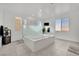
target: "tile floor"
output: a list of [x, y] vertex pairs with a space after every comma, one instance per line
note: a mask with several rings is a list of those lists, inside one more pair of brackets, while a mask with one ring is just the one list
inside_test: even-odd
[[[23, 40], [16, 41], [11, 43], [11, 44], [6, 45], [0, 48], [0, 56], [78, 56], [78, 54], [73, 53], [68, 51], [68, 50], [70, 46], [75, 44], [75, 42], [66, 41], [61, 39], [55, 39], [55, 42], [50, 45], [47, 47], [37, 52], [33, 52], [24, 44]], [[78, 52], [79, 52], [79, 51], [78, 50]]]

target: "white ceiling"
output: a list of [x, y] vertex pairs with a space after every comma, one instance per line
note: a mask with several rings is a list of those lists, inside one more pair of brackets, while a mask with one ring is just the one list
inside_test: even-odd
[[[10, 3], [4, 3], [0, 4], [0, 9], [3, 9], [4, 12], [6, 12], [17, 15], [26, 16], [27, 15], [28, 16], [33, 14], [37, 16], [38, 13], [40, 8], [44, 9], [43, 10], [44, 15], [46, 15], [47, 12], [48, 16], [50, 14], [58, 14], [70, 11], [71, 9], [77, 9], [79, 7], [79, 4], [53, 4], [49, 3], [51, 4], [47, 3], [12, 3], [14, 4]], [[73, 7], [74, 7], [75, 8], [73, 8]], [[76, 8], [76, 7], [77, 7], [77, 8]]]
[[45, 7], [43, 8], [48, 7], [49, 4], [31, 4], [33, 3], [30, 4], [26, 3], [28, 4], [24, 4], [20, 3], [21, 4], [0, 4], [0, 8], [3, 8], [3, 10], [12, 14], [21, 15], [25, 15], [36, 14], [39, 10], [40, 8]]

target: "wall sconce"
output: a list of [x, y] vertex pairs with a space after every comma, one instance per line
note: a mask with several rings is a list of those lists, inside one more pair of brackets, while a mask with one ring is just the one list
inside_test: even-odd
[[16, 31], [20, 31], [22, 23], [22, 18], [20, 17], [16, 17]]

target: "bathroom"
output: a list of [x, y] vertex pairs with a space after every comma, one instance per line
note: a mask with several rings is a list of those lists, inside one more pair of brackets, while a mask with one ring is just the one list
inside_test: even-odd
[[[66, 3], [67, 4], [63, 3], [64, 4], [58, 3], [59, 4], [55, 3], [35, 3], [37, 4], [33, 3], [35, 4], [31, 3], [27, 4], [28, 3], [22, 3], [18, 4], [18, 3], [11, 4], [3, 3], [4, 4], [0, 4], [0, 19], [3, 19], [1, 20], [0, 21], [0, 25], [2, 25], [9, 28], [10, 30], [11, 28], [11, 42], [15, 42], [15, 41], [22, 40], [26, 43], [25, 45], [29, 47], [31, 51], [32, 50], [35, 54], [35, 50], [36, 51], [40, 49], [42, 49], [48, 45], [54, 44], [54, 40], [57, 39], [59, 42], [59, 40], [71, 42], [79, 42], [79, 36], [77, 35], [79, 35], [78, 31], [79, 33], [79, 28], [78, 24], [79, 20], [78, 21], [79, 17], [79, 4], [72, 3], [74, 4]], [[60, 23], [60, 24], [57, 25], [59, 25], [59, 29], [57, 32], [55, 27], [56, 25], [56, 20], [57, 20], [66, 19], [64, 18], [68, 19], [68, 21], [67, 25], [68, 29], [67, 31], [62, 31], [61, 29], [61, 21]], [[50, 40], [49, 39], [40, 41], [40, 39], [45, 38], [43, 39], [50, 37]], [[26, 40], [25, 42], [26, 38], [28, 38], [27, 42]], [[59, 44], [64, 45], [64, 43], [60, 44], [62, 43]], [[52, 37], [54, 38], [51, 39], [51, 37]], [[44, 30], [45, 28], [45, 32]], [[13, 43], [9, 43], [11, 44]], [[49, 54], [50, 56], [50, 53]]]

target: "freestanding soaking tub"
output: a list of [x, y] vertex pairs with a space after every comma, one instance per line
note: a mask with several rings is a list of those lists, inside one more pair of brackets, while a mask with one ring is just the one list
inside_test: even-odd
[[31, 52], [35, 52], [40, 50], [46, 47], [52, 43], [54, 42], [54, 36], [49, 34], [44, 35], [43, 33], [42, 35], [38, 35], [34, 36], [30, 35], [24, 36], [23, 39], [26, 46], [27, 44], [28, 48], [29, 48], [33, 51]]

